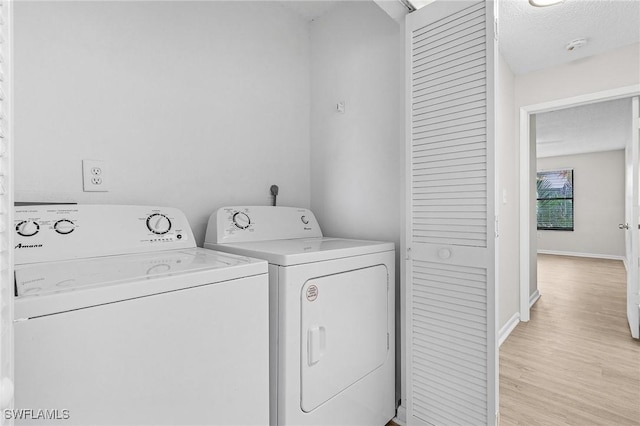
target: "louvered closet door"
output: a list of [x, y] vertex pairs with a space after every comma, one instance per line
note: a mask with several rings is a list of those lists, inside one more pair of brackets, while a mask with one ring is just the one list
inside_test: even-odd
[[408, 181], [407, 280], [407, 398], [409, 425], [492, 425], [496, 423], [497, 395], [497, 365], [495, 284], [494, 131], [494, 34], [493, 3], [439, 0], [407, 16], [409, 95]]

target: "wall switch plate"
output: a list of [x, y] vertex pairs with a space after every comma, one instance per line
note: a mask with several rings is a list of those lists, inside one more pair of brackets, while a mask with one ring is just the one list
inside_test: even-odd
[[83, 190], [86, 192], [108, 192], [108, 186], [109, 180], [106, 171], [106, 162], [101, 160], [82, 160], [83, 172]]

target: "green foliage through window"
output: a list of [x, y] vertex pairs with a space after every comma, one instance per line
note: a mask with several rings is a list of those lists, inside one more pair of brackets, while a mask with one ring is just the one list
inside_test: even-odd
[[574, 231], [573, 170], [569, 169], [563, 170], [537, 172], [537, 203], [536, 207], [537, 225], [537, 230], [557, 230]]

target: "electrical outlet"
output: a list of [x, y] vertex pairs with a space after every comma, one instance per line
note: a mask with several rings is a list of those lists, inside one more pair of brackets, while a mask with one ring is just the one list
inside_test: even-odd
[[82, 160], [83, 172], [83, 190], [86, 192], [108, 192], [108, 179], [105, 177], [106, 173], [106, 162], [99, 160]]

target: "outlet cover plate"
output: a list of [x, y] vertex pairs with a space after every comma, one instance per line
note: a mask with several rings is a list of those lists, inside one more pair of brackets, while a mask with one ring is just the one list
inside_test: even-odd
[[86, 192], [108, 192], [109, 188], [108, 186], [109, 182], [108, 175], [106, 172], [106, 162], [101, 160], [82, 160], [83, 176], [83, 190]]

